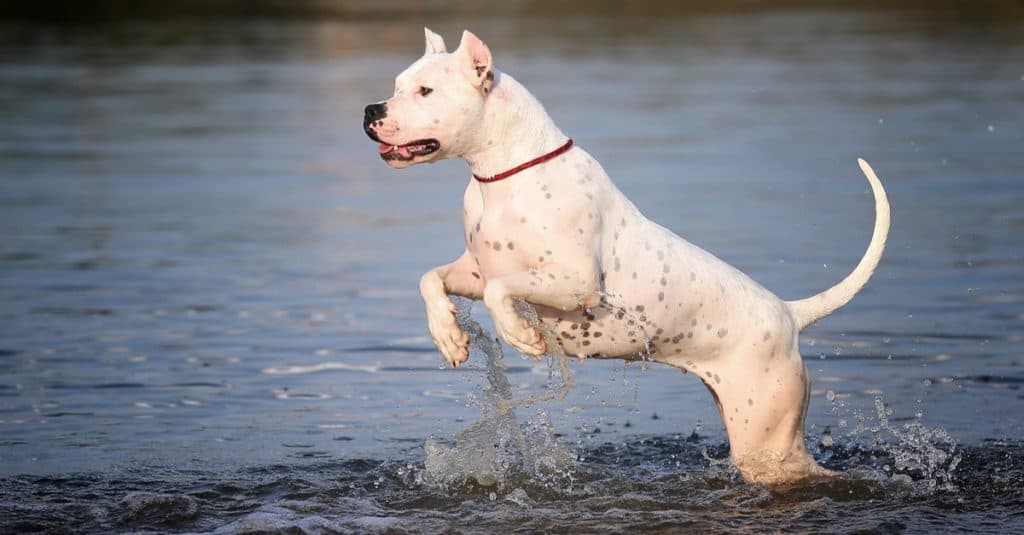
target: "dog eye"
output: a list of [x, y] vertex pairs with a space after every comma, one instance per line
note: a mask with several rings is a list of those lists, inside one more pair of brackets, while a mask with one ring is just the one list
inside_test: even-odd
[[422, 86], [419, 89], [418, 93], [423, 97], [427, 96], [432, 93], [433, 89], [428, 87]]

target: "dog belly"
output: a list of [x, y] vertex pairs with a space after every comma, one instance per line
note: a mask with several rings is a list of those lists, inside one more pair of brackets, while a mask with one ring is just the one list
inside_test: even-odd
[[759, 344], [770, 338], [786, 338], [793, 327], [787, 306], [773, 294], [735, 268], [659, 226], [642, 219], [635, 219], [633, 224], [622, 227], [604, 260], [604, 286], [598, 306], [589, 310], [564, 311], [538, 307], [539, 315], [554, 334], [567, 354], [579, 356], [655, 360], [686, 368], [703, 361], [713, 360], [741, 345]]

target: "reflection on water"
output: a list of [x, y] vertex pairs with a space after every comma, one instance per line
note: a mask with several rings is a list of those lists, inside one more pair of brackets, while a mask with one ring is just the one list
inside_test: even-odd
[[[993, 3], [964, 14], [928, 9], [667, 10], [656, 18], [613, 13], [562, 16], [558, 7], [513, 3], [505, 17], [478, 17], [471, 11], [354, 18], [104, 20], [78, 25], [5, 22], [0, 33], [0, 413], [0, 473], [7, 531], [75, 523], [91, 529], [248, 529], [437, 530], [460, 525], [565, 530], [569, 525], [707, 529], [911, 529], [951, 514], [941, 526], [1010, 525], [1022, 511], [1020, 441], [1024, 436], [1021, 354], [1024, 313], [1024, 159], [1024, 26], [1013, 8]], [[894, 212], [889, 248], [874, 281], [850, 305], [805, 333], [803, 351], [814, 381], [808, 426], [827, 465], [865, 476], [852, 482], [779, 494], [743, 485], [717, 460], [727, 455], [714, 406], [699, 382], [663, 367], [592, 361], [573, 365], [574, 389], [543, 407], [553, 429], [578, 456], [574, 482], [553, 491], [514, 473], [499, 492], [481, 485], [439, 489], [423, 483], [424, 443], [432, 436], [442, 445], [480, 415], [471, 398], [486, 380], [482, 360], [460, 370], [444, 369], [426, 334], [416, 283], [422, 270], [450, 259], [459, 251], [459, 202], [469, 171], [457, 161], [396, 172], [383, 165], [359, 128], [363, 105], [388, 96], [393, 76], [417, 56], [424, 23], [453, 40], [467, 26], [489, 41], [498, 65], [534, 90], [563, 129], [594, 154], [646, 215], [745, 270], [786, 299], [810, 295], [840, 279], [860, 257], [872, 226], [870, 195], [854, 163], [859, 155], [871, 161], [888, 188]], [[546, 392], [555, 370], [508, 354], [506, 375], [516, 399]]]

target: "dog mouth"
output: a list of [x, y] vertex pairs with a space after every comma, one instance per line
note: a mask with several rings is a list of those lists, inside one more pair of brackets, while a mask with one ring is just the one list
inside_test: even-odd
[[409, 161], [415, 158], [429, 155], [439, 150], [440, 144], [438, 140], [434, 139], [422, 139], [401, 145], [394, 145], [385, 143], [381, 143], [378, 148], [380, 156], [384, 161]]

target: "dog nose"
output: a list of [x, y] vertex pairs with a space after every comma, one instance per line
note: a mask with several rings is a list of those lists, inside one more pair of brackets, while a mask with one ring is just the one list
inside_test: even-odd
[[377, 103], [366, 106], [364, 114], [364, 121], [368, 123], [374, 121], [384, 118], [386, 116], [387, 112], [386, 104], [382, 103]]

